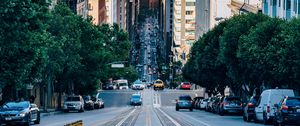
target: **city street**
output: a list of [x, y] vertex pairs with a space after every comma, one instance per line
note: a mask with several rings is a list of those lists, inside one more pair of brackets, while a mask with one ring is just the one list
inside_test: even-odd
[[[88, 111], [81, 113], [74, 112], [57, 114], [56, 115], [44, 116], [41, 119], [41, 124], [36, 126], [61, 126], [75, 121], [82, 120], [84, 126], [153, 126], [218, 126], [222, 125], [225, 126], [250, 126], [261, 125], [263, 124], [248, 123], [244, 122], [241, 116], [233, 115], [221, 116], [201, 110], [195, 110], [192, 112], [185, 110], [175, 111], [175, 99], [181, 95], [188, 94], [194, 97], [202, 92], [192, 90], [188, 91], [184, 90], [173, 90], [155, 91], [151, 89], [145, 89], [144, 91], [122, 90], [101, 91], [100, 96], [105, 100], [105, 108], [103, 109]], [[142, 106], [129, 106], [130, 95], [137, 92], [141, 93], [143, 98], [143, 102]]]

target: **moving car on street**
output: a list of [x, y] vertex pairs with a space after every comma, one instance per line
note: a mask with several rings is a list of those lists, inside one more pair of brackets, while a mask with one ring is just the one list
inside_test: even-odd
[[137, 80], [133, 83], [132, 88], [134, 90], [143, 90], [145, 87], [144, 83], [142, 81], [138, 80]]
[[190, 90], [191, 86], [190, 82], [182, 82], [180, 86], [180, 89], [186, 90]]
[[40, 122], [40, 112], [37, 106], [38, 105], [32, 104], [31, 105], [29, 101], [22, 101], [20, 102], [9, 102], [4, 104], [0, 109], [0, 125], [3, 124], [13, 124], [29, 126], [31, 122], [34, 122], [34, 124], [39, 124]]
[[130, 101], [130, 105], [142, 105], [142, 99], [141, 94], [137, 93], [136, 94], [132, 94]]
[[190, 109], [188, 110], [193, 111], [193, 101], [191, 97], [192, 96], [186, 95], [182, 95], [184, 96], [179, 96], [178, 100], [177, 98], [176, 101], [176, 109], [175, 107], [176, 111], [179, 111], [181, 109]]
[[157, 89], [163, 90], [165, 86], [164, 87], [164, 82], [163, 81], [158, 79], [158, 80], [155, 81], [153, 86], [154, 90], [159, 90]]
[[243, 110], [243, 120], [249, 122], [253, 119], [254, 119], [255, 106], [258, 100], [259, 100], [259, 96], [252, 96], [249, 101], [245, 106]]
[[83, 96], [78, 95], [74, 95], [72, 96], [68, 96], [64, 103], [64, 107], [63, 108], [64, 112], [74, 111], [83, 112], [84, 112], [84, 101], [82, 97]]
[[300, 125], [300, 97], [284, 97], [279, 103], [274, 105], [276, 108], [274, 116], [274, 118], [273, 122], [275, 126], [283, 126], [289, 124]]

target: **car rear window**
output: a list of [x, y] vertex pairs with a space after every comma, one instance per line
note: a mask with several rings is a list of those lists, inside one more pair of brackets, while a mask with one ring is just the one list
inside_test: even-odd
[[162, 83], [162, 81], [157, 81], [154, 83]]
[[186, 85], [190, 85], [190, 83], [186, 82], [182, 84]]
[[192, 100], [190, 96], [182, 96], [178, 98], [180, 99], [178, 100]]
[[300, 106], [300, 98], [288, 98], [287, 102], [286, 100], [286, 105], [289, 106]]
[[80, 101], [80, 98], [78, 97], [68, 97], [66, 101]]
[[229, 97], [224, 100], [228, 101], [240, 101], [240, 99], [235, 97]]

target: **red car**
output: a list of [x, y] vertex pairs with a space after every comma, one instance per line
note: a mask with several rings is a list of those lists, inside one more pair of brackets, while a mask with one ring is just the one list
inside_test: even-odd
[[190, 90], [191, 86], [192, 85], [188, 82], [182, 82], [181, 85], [181, 89], [185, 89]]

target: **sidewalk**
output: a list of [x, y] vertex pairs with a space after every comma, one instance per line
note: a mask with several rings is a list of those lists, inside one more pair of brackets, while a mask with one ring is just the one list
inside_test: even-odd
[[43, 117], [47, 116], [56, 115], [61, 113], [63, 112], [55, 109], [47, 109], [47, 111], [45, 111], [42, 109], [40, 109], [40, 116]]

